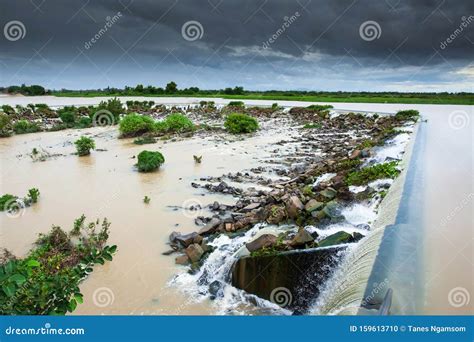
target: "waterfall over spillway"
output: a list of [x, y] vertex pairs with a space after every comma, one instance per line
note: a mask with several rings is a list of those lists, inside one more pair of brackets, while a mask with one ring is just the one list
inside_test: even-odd
[[[404, 189], [409, 186], [412, 194], [414, 185], [420, 182], [412, 164], [417, 157], [412, 158], [413, 149], [417, 136], [418, 126], [416, 126], [402, 160], [401, 165], [403, 169], [399, 177], [395, 179], [387, 195], [379, 206], [377, 219], [371, 227], [371, 232], [354, 246], [348, 250], [339, 267], [335, 270], [322, 289], [321, 293], [312, 306], [311, 314], [330, 315], [346, 315], [375, 313], [389, 288], [395, 288], [394, 312], [407, 314], [416, 312], [416, 306], [419, 301], [417, 283], [416, 264], [419, 260], [418, 247], [416, 243], [419, 239], [418, 221], [412, 218], [408, 220], [409, 215], [413, 216], [409, 209], [416, 200], [415, 195], [408, 199]], [[387, 149], [381, 152], [385, 159]], [[409, 167], [413, 169], [407, 177]]]
[[314, 306], [312, 314], [356, 314], [360, 307], [363, 299], [367, 284], [384, 231], [382, 228], [377, 230], [373, 231], [348, 251], [343, 262], [334, 273], [332, 277], [327, 281], [322, 292]]

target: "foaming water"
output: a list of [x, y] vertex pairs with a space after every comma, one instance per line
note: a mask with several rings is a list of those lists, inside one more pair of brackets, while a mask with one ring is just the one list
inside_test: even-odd
[[347, 314], [356, 314], [362, 302], [367, 283], [368, 277], [373, 266], [374, 259], [370, 257], [376, 254], [382, 238], [384, 229], [380, 229], [371, 232], [357, 244], [350, 247], [347, 251], [340, 266], [335, 270], [330, 278], [324, 285], [320, 295], [315, 302], [312, 309], [311, 314], [322, 315]]
[[[230, 285], [231, 270], [233, 265], [245, 251], [244, 245], [251, 239], [255, 238], [262, 230], [266, 230], [266, 224], [258, 224], [241, 236], [231, 238], [226, 235], [220, 235], [208, 244], [216, 249], [207, 257], [207, 258], [197, 273], [193, 274], [188, 273], [186, 268], [169, 282], [169, 286], [177, 287], [196, 302], [209, 301], [211, 297], [213, 301], [212, 305], [216, 311], [216, 314], [229, 314], [233, 315], [270, 313], [275, 314], [289, 314], [288, 311], [271, 302], [249, 294]], [[287, 226], [272, 227], [272, 231], [276, 233], [286, 231], [292, 228]], [[211, 293], [210, 286], [214, 285], [217, 289]]]
[[[316, 298], [311, 310], [311, 314], [322, 315], [351, 315], [359, 313], [361, 309], [374, 303], [366, 302], [367, 285], [385, 230], [385, 225], [375, 225], [376, 219], [386, 220], [384, 216], [394, 216], [393, 210], [378, 213], [382, 197], [377, 195], [368, 202], [357, 203], [343, 209], [342, 213], [349, 224], [360, 227], [365, 226], [370, 232], [356, 244], [352, 244], [346, 251], [341, 263], [334, 271], [323, 287], [320, 295]], [[410, 138], [410, 134], [400, 134], [396, 137], [388, 141], [386, 145], [376, 149], [374, 154], [366, 164], [377, 164], [392, 160], [398, 160], [402, 158]], [[370, 183], [367, 185], [377, 191], [392, 185], [393, 179], [381, 179]], [[363, 191], [368, 187], [363, 186], [359, 187], [352, 187], [349, 189], [355, 193]], [[372, 284], [377, 291], [386, 291], [385, 287], [378, 290], [379, 284]], [[400, 188], [403, 182], [399, 181], [394, 187]]]

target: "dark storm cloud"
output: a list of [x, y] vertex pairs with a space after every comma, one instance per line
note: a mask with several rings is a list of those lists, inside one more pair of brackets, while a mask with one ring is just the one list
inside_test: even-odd
[[[322, 75], [343, 72], [364, 74], [364, 69], [376, 67], [375, 76], [382, 69], [389, 73], [404, 67], [409, 75], [411, 67], [424, 68], [417, 77], [425, 83], [426, 76], [437, 69], [453, 73], [471, 62], [474, 50], [474, 20], [464, 27], [454, 40], [442, 49], [440, 45], [467, 19], [474, 14], [474, 2], [469, 0], [412, 1], [394, 0], [379, 1], [357, 0], [323, 1], [309, 0], [286, 1], [282, 0], [175, 0], [66, 1], [54, 0], [20, 0], [1, 4], [3, 9], [0, 15], [2, 26], [12, 20], [20, 20], [26, 27], [26, 38], [16, 41], [0, 39], [0, 66], [3, 71], [2, 83], [18, 83], [28, 70], [27, 79], [33, 79], [49, 70], [54, 76], [47, 80], [53, 86], [60, 83], [71, 70], [94, 70], [102, 78], [98, 84], [118, 83], [112, 72], [119, 70], [133, 78], [133, 74], [147, 71], [160, 79], [169, 73], [196, 79], [194, 83], [212, 88], [229, 83], [215, 80], [216, 86], [208, 84], [212, 72], [222, 72], [222, 77], [242, 83], [256, 72], [277, 74], [282, 77], [300, 77], [309, 72], [317, 72]], [[192, 20], [199, 22], [204, 31], [201, 39], [190, 41], [183, 39], [181, 31], [183, 24]], [[374, 21], [380, 38], [363, 40], [358, 29], [366, 21]], [[108, 20], [120, 13], [120, 17], [94, 43], [90, 44]], [[118, 84], [135, 84], [141, 80], [124, 80]], [[396, 79], [396, 74], [387, 74], [387, 78]], [[268, 42], [272, 36], [277, 37], [272, 44]]]

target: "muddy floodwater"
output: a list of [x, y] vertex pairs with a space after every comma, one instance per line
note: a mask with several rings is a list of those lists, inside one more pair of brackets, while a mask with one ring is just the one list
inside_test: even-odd
[[[208, 214], [204, 209], [197, 213], [182, 208], [191, 203], [206, 205], [214, 202], [231, 203], [235, 200], [230, 195], [214, 194], [189, 185], [201, 177], [220, 176], [229, 172], [245, 171], [265, 164], [274, 155], [275, 143], [299, 133], [289, 127], [269, 125], [269, 129], [261, 129], [255, 136], [242, 140], [221, 139], [219, 135], [164, 142], [141, 146], [133, 144], [131, 139], [117, 139], [117, 127], [99, 127], [82, 130], [70, 130], [19, 135], [0, 139], [0, 193], [23, 195], [32, 187], [40, 188], [41, 196], [39, 202], [23, 211], [19, 217], [12, 218], [0, 213], [0, 247], [6, 247], [18, 257], [26, 254], [39, 233], [46, 233], [54, 224], [70, 230], [74, 220], [83, 214], [90, 220], [106, 217], [112, 223], [109, 243], [118, 245], [118, 250], [112, 262], [96, 266], [93, 273], [80, 285], [85, 299], [73, 314], [215, 314], [220, 311], [211, 300], [196, 301], [181, 289], [170, 285], [170, 279], [183, 267], [175, 265], [174, 257], [161, 255], [170, 248], [166, 243], [171, 231], [191, 232], [196, 230], [194, 217]], [[418, 109], [424, 119], [425, 139], [424, 165], [420, 165], [425, 183], [423, 199], [419, 209], [424, 214], [424, 269], [418, 271], [424, 274], [425, 310], [419, 314], [471, 314], [474, 300], [473, 271], [474, 192], [473, 183], [474, 116], [472, 106], [333, 103], [336, 109], [391, 113], [401, 109]], [[90, 104], [97, 103], [104, 98], [7, 97], [1, 97], [0, 104], [46, 103], [50, 105]], [[144, 149], [160, 150], [167, 160], [158, 172], [143, 174], [136, 172], [134, 156]], [[85, 133], [95, 139], [97, 150], [87, 157], [76, 157], [73, 141]], [[464, 288], [470, 295], [470, 303], [461, 307], [452, 306], [448, 295], [454, 288]], [[43, 162], [33, 162], [29, 155], [34, 147], [55, 155]], [[202, 99], [164, 98], [153, 98], [154, 102], [181, 104], [197, 103]], [[308, 105], [304, 103], [278, 101], [283, 106]], [[195, 164], [192, 155], [202, 155], [202, 164]], [[271, 105], [272, 101], [247, 101], [252, 104]], [[291, 153], [291, 145], [286, 145], [280, 153]], [[151, 198], [149, 205], [143, 202], [144, 195]], [[226, 104], [228, 100], [212, 99]]]

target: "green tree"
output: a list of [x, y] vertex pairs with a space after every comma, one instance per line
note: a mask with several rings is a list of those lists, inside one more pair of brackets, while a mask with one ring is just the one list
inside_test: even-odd
[[172, 94], [177, 92], [177, 85], [174, 81], [170, 81], [166, 86], [165, 92], [169, 94]]

